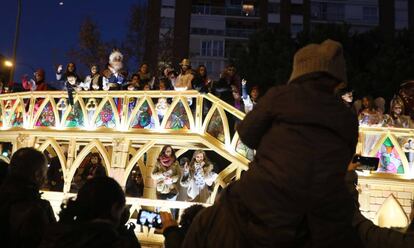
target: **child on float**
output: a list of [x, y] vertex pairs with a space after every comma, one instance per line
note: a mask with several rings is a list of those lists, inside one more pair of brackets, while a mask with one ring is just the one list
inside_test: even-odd
[[[210, 192], [209, 187], [212, 186], [218, 175], [213, 170], [213, 164], [209, 162], [205, 152], [202, 150], [198, 150], [194, 152], [193, 157], [190, 163], [187, 180], [181, 182], [181, 185], [187, 187], [187, 194], [189, 198], [193, 201], [198, 202], [206, 202], [210, 196]], [[183, 174], [184, 179], [187, 175]]]
[[66, 76], [65, 88], [68, 94], [68, 97], [69, 103], [72, 107], [74, 104], [74, 98], [73, 94], [75, 91], [77, 92], [82, 90], [82, 88], [80, 85], [83, 83], [81, 82], [80, 82], [77, 75], [73, 73], [67, 73]]
[[102, 77], [99, 73], [99, 66], [95, 64], [93, 64], [92, 66], [91, 64], [90, 70], [91, 74], [86, 77], [84, 83], [80, 85], [84, 90], [102, 90]]
[[56, 73], [56, 80], [60, 82], [64, 82], [68, 80], [67, 79], [68, 74], [75, 74], [79, 79], [79, 77], [76, 71], [76, 64], [72, 62], [71, 62], [67, 64], [66, 70], [63, 74], [63, 66], [61, 65], [58, 66]]
[[153, 171], [151, 175], [156, 182], [157, 198], [164, 200], [176, 200], [178, 192], [177, 185], [178, 181], [180, 177], [180, 169], [175, 153], [173, 149], [170, 145], [165, 145], [162, 149], [158, 157]]
[[[155, 108], [159, 118], [160, 123], [162, 122], [163, 118], [167, 111], [170, 106], [171, 100], [172, 99], [168, 99], [165, 97], [161, 97], [153, 100], [156, 100]], [[169, 82], [165, 79], [160, 79], [157, 89], [160, 91], [170, 90], [168, 83]]]
[[140, 80], [139, 74], [133, 74], [131, 77], [131, 78], [127, 84], [125, 85], [123, 90], [134, 91], [139, 90], [141, 89]]
[[247, 82], [244, 78], [241, 83], [242, 85], [242, 98], [244, 105], [244, 111], [246, 114], [251, 111], [256, 104], [258, 100], [260, 93], [259, 89], [256, 85], [251, 88], [250, 95], [247, 94]]
[[190, 166], [190, 160], [186, 157], [184, 157], [179, 160], [180, 170], [181, 177], [180, 178], [180, 182], [178, 185], [178, 194], [177, 201], [189, 201], [189, 198], [187, 193], [188, 187], [188, 183], [185, 183], [188, 181], [189, 177], [189, 173], [190, 169], [189, 164]]

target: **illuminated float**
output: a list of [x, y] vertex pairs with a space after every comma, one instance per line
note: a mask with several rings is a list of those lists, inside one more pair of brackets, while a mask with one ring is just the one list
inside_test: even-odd
[[[51, 157], [55, 163], [50, 163], [49, 174], [57, 174], [57, 178], [52, 184], [45, 185], [43, 197], [50, 200], [57, 214], [62, 200], [72, 195], [80, 179], [85, 162], [91, 153], [98, 154], [107, 175], [113, 177], [125, 188], [130, 177], [140, 172], [144, 184], [143, 195], [139, 197], [127, 197], [127, 204], [131, 206], [131, 217], [136, 219], [136, 213], [143, 207], [155, 209], [185, 208], [195, 203], [175, 201], [156, 200], [155, 184], [151, 176], [152, 169], [163, 145], [172, 145], [176, 152], [177, 157], [189, 151], [201, 149], [214, 152], [228, 163], [220, 169], [218, 177], [211, 189], [211, 196], [205, 204], [210, 204], [220, 190], [230, 182], [239, 178], [243, 170], [248, 168], [249, 159], [252, 159], [253, 151], [244, 146], [233, 129], [234, 121], [243, 119], [244, 114], [211, 94], [203, 95], [195, 91], [178, 92], [174, 91], [87, 91], [75, 93], [73, 107], [69, 104], [66, 91], [49, 91], [47, 92], [26, 92], [0, 95], [0, 141], [3, 145], [10, 144], [13, 152], [22, 147], [35, 147]], [[136, 228], [137, 233], [141, 241], [159, 243], [163, 240], [162, 235], [153, 234], [154, 230], [145, 228]], [[167, 99], [171, 103], [159, 113], [156, 104], [159, 99]], [[61, 176], [61, 187], [55, 187], [59, 182], [59, 172]]]
[[[52, 155], [58, 163], [57, 173], [61, 173], [62, 187], [57, 191], [51, 191], [50, 187], [44, 189], [43, 197], [50, 200], [57, 213], [62, 200], [73, 195], [76, 178], [90, 153], [98, 153], [105, 169], [106, 174], [114, 178], [125, 188], [129, 178], [139, 172], [142, 177], [144, 185], [142, 197], [127, 197], [127, 204], [131, 206], [131, 219], [136, 218], [136, 213], [143, 207], [153, 209], [185, 208], [193, 204], [188, 202], [156, 200], [155, 181], [150, 177], [154, 164], [162, 146], [169, 144], [173, 146], [178, 157], [190, 150], [200, 149], [215, 152], [229, 163], [221, 169], [213, 187], [210, 198], [205, 204], [211, 204], [219, 191], [233, 180], [237, 180], [243, 171], [248, 169], [248, 165], [253, 156], [253, 151], [243, 145], [233, 127], [235, 122], [244, 118], [244, 114], [211, 94], [201, 94], [196, 91], [85, 91], [76, 93], [73, 106], [68, 103], [67, 93], [62, 91], [51, 91], [47, 92], [27, 92], [0, 95], [0, 142], [11, 145], [13, 152], [19, 148], [30, 146]], [[406, 223], [410, 213], [414, 190], [414, 129], [379, 127], [360, 127], [360, 134], [357, 152], [365, 156], [377, 156], [381, 161], [377, 172], [363, 172], [359, 178], [359, 184], [361, 211], [377, 223]], [[164, 241], [162, 235], [155, 234], [153, 229], [136, 227], [136, 231], [141, 242], [159, 244]], [[164, 98], [168, 99], [169, 104], [159, 113], [155, 103]], [[396, 211], [385, 211], [390, 208]]]

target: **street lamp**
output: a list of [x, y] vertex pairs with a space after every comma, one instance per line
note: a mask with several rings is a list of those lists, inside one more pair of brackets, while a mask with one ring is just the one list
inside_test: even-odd
[[10, 68], [13, 67], [13, 62], [9, 60], [5, 60], [4, 63], [5, 66]]
[[10, 68], [12, 69], [10, 70], [15, 70], [15, 67], [18, 65], [24, 66], [28, 68], [34, 72], [35, 71], [36, 71], [34, 67], [29, 64], [20, 62], [14, 63], [10, 60], [5, 60], [4, 62], [4, 66]]
[[[16, 20], [15, 34], [13, 44], [13, 51], [12, 60], [11, 62], [15, 62], [16, 60], [16, 54], [18, 43], [19, 36], [20, 20], [21, 14], [22, 4], [21, 0], [17, 0], [17, 6], [18, 4]], [[13, 82], [15, 67], [14, 69], [13, 63], [11, 63], [11, 68], [9, 82]]]

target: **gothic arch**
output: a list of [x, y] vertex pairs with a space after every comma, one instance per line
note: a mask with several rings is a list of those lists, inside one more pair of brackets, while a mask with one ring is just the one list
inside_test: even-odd
[[84, 147], [80, 153], [78, 154], [71, 167], [69, 171], [69, 176], [67, 180], [72, 181], [73, 178], [77, 168], [79, 167], [81, 163], [92, 150], [92, 149], [96, 148], [103, 158], [104, 166], [109, 177], [110, 175], [110, 169], [111, 161], [109, 157], [109, 155], [102, 143], [98, 140], [94, 139], [88, 145]]
[[38, 147], [38, 150], [42, 152], [44, 152], [47, 148], [50, 145], [55, 151], [56, 152], [59, 159], [59, 161], [61, 165], [63, 173], [63, 176], [66, 178], [68, 171], [67, 172], [66, 162], [66, 158], [61, 148], [54, 138], [48, 138], [43, 144]]

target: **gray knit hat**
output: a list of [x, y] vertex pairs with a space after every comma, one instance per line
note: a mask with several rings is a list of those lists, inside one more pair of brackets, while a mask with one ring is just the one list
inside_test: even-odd
[[346, 68], [342, 45], [338, 42], [329, 39], [319, 44], [310, 44], [298, 50], [294, 56], [293, 70], [290, 78], [289, 83], [294, 80], [300, 77], [311, 73], [318, 72], [325, 72], [329, 74], [335, 78], [346, 84], [347, 83]]

